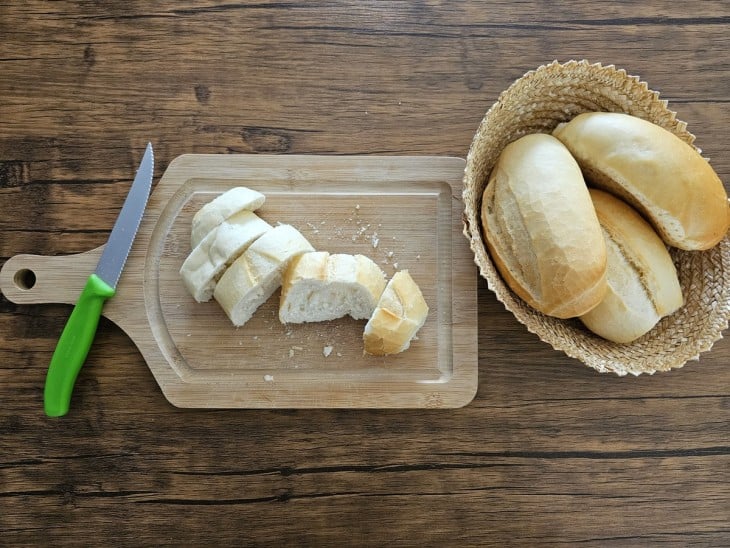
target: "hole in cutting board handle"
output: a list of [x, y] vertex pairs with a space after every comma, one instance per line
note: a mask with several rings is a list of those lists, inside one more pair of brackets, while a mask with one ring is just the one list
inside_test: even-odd
[[19, 269], [15, 274], [13, 278], [16, 287], [22, 290], [29, 290], [33, 288], [36, 282], [36, 275], [32, 270], [28, 269]]

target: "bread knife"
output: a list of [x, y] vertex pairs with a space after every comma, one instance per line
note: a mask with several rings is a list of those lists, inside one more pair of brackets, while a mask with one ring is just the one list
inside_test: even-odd
[[90, 275], [61, 334], [48, 369], [44, 391], [44, 411], [50, 417], [59, 417], [67, 414], [76, 378], [85, 361], [94, 338], [105, 301], [115, 295], [116, 288], [144, 213], [151, 189], [154, 164], [152, 145], [148, 143], [134, 180], [97, 265], [95, 272]]

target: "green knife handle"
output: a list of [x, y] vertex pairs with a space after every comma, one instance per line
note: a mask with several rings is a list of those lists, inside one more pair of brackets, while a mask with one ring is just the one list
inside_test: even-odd
[[88, 354], [96, 332], [104, 302], [115, 294], [115, 290], [94, 273], [89, 278], [65, 326], [51, 360], [46, 379], [44, 391], [44, 412], [50, 417], [64, 416], [68, 411], [72, 392], [78, 374]]

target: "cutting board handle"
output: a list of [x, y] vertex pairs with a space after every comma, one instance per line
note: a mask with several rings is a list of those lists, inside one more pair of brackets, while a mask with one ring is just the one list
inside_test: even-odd
[[104, 246], [101, 246], [92, 250], [77, 254], [58, 256], [50, 256], [23, 254], [13, 256], [5, 263], [0, 271], [0, 290], [7, 299], [16, 304], [64, 303], [75, 304], [90, 274], [94, 272]]

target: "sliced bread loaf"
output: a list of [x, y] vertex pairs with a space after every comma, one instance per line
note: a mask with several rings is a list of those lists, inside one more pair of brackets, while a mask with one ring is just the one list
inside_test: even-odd
[[426, 321], [429, 309], [418, 286], [406, 269], [396, 273], [388, 283], [380, 298], [376, 308], [365, 327], [363, 336], [365, 352], [374, 355], [384, 355], [398, 353], [408, 349], [413, 338]]
[[384, 272], [369, 258], [363, 255], [331, 254], [323, 251], [302, 254], [294, 260], [284, 275], [279, 312], [279, 318], [282, 323], [295, 323], [329, 321], [348, 315], [355, 319], [366, 319], [371, 316], [386, 285]]
[[282, 224], [266, 232], [251, 245], [222, 275], [214, 291], [214, 297], [226, 313], [234, 325], [243, 326], [253, 314], [281, 285], [283, 273], [293, 259], [303, 253], [315, 250], [301, 233], [292, 226]]
[[213, 294], [217, 281], [229, 265], [236, 259], [259, 237], [272, 228], [269, 224], [250, 211], [244, 210], [233, 215], [216, 227], [212, 229], [192, 251], [183, 264], [180, 270], [180, 274], [187, 289], [197, 302], [209, 301]]
[[202, 207], [193, 217], [191, 232], [191, 247], [195, 249], [208, 233], [234, 214], [244, 210], [253, 211], [262, 206], [265, 200], [265, 196], [259, 192], [245, 187], [235, 187], [225, 192]]

